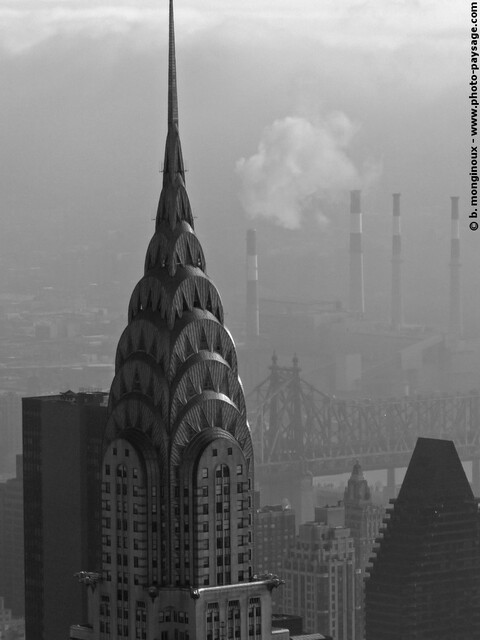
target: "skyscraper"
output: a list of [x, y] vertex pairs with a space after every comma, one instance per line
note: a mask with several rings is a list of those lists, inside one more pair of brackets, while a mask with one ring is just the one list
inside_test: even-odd
[[0, 595], [4, 597], [6, 607], [12, 610], [14, 616], [24, 616], [24, 566], [23, 557], [24, 553], [23, 536], [23, 477], [22, 456], [17, 455], [17, 470], [16, 477], [0, 484]]
[[271, 593], [276, 579], [253, 581], [252, 565], [253, 501], [253, 450], [242, 387], [238, 377], [235, 345], [223, 322], [223, 309], [219, 294], [205, 272], [205, 258], [194, 228], [194, 221], [185, 185], [185, 172], [179, 136], [173, 10], [170, 0], [168, 87], [168, 125], [162, 186], [153, 238], [148, 246], [144, 274], [131, 295], [127, 326], [118, 343], [115, 375], [110, 392], [102, 468], [102, 570], [79, 573], [79, 578], [90, 587], [91, 615], [87, 625], [71, 627], [71, 638], [128, 638], [174, 640], [271, 637]]
[[100, 559], [100, 460], [103, 432], [106, 416], [106, 393], [66, 393], [57, 395], [23, 399], [23, 451], [25, 584], [25, 613], [26, 635], [29, 640], [51, 640], [67, 637], [72, 618], [87, 615], [87, 595], [71, 577], [84, 566], [96, 566]]
[[337, 640], [355, 640], [355, 574], [353, 541], [347, 528], [338, 524], [343, 517], [342, 509], [337, 507], [331, 508], [316, 509], [316, 521], [300, 525], [295, 546], [289, 549], [282, 563], [281, 575], [285, 582], [283, 588], [283, 613], [299, 615], [303, 618], [304, 632], [330, 634]]
[[474, 497], [454, 445], [452, 441], [418, 438], [403, 484], [383, 528], [383, 533], [365, 586], [366, 640], [427, 640], [480, 639], [480, 518], [477, 501]]
[[[290, 546], [294, 546], [296, 534], [295, 513], [290, 507], [289, 503], [279, 505], [265, 506], [257, 510], [255, 516], [255, 528], [254, 569], [256, 574], [260, 575], [271, 572], [280, 575], [282, 562]], [[272, 593], [272, 605], [274, 611], [282, 611], [282, 588]]]
[[344, 492], [345, 526], [349, 528], [354, 544], [355, 554], [356, 608], [356, 634], [357, 640], [361, 640], [364, 636], [364, 589], [365, 571], [370, 562], [373, 547], [385, 513], [383, 508], [372, 503], [371, 492], [360, 465], [356, 461]]

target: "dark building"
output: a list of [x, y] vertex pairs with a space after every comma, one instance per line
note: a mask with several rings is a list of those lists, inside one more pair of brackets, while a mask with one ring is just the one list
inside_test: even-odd
[[[255, 523], [254, 570], [256, 574], [275, 573], [281, 577], [281, 568], [283, 559], [291, 545], [295, 545], [296, 528], [295, 513], [287, 503], [282, 505], [266, 506], [258, 509], [255, 515]], [[274, 611], [282, 611], [282, 594], [280, 589], [272, 593], [272, 606]]]
[[355, 552], [356, 610], [356, 637], [361, 640], [364, 636], [364, 592], [365, 570], [370, 562], [373, 547], [385, 514], [385, 510], [381, 506], [373, 504], [371, 498], [371, 492], [360, 465], [356, 461], [344, 492], [344, 525], [350, 529], [350, 533], [353, 539]]
[[67, 638], [72, 621], [86, 615], [87, 600], [85, 594], [73, 577], [83, 566], [98, 566], [100, 555], [100, 459], [102, 438], [106, 419], [106, 393], [78, 393], [68, 392], [58, 395], [23, 399], [25, 592], [25, 609], [26, 637], [30, 640], [62, 640]]
[[297, 615], [281, 614], [274, 613], [272, 616], [272, 628], [288, 629], [290, 636], [300, 636], [303, 632], [303, 621], [301, 617]]
[[102, 458], [101, 563], [86, 562], [79, 579], [84, 582], [91, 598], [88, 618], [71, 627], [71, 637], [80, 640], [133, 638], [144, 639], [212, 640], [221, 637], [263, 640], [271, 637], [271, 591], [278, 579], [253, 579], [253, 448], [242, 387], [239, 380], [235, 345], [223, 322], [224, 312], [218, 292], [206, 273], [204, 253], [194, 230], [194, 219], [185, 186], [185, 173], [179, 133], [173, 16], [173, 6], [170, 0], [169, 44], [168, 123], [162, 186], [153, 236], [147, 249], [145, 271], [131, 295], [127, 325], [117, 345], [114, 379], [110, 391]]
[[365, 588], [366, 640], [427, 640], [480, 639], [480, 519], [477, 501], [474, 497], [454, 445], [451, 441], [419, 438], [414, 451], [401, 489], [386, 520]]
[[4, 597], [5, 607], [12, 610], [12, 614], [17, 617], [24, 615], [24, 558], [23, 529], [23, 467], [22, 458], [19, 454], [16, 461], [17, 470], [16, 477], [0, 484], [0, 596]]

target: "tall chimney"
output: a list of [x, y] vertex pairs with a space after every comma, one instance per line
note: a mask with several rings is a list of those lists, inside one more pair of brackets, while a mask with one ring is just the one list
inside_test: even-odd
[[461, 287], [460, 274], [460, 250], [459, 227], [459, 196], [451, 197], [451, 248], [450, 271], [450, 289], [449, 312], [449, 334], [459, 337], [463, 333], [462, 320]]
[[391, 321], [393, 329], [398, 329], [403, 323], [403, 309], [402, 286], [402, 278], [401, 265], [402, 261], [401, 246], [401, 229], [400, 206], [400, 194], [396, 192], [393, 196], [393, 223], [392, 246], [392, 266], [391, 299]]
[[247, 229], [247, 285], [246, 308], [246, 330], [247, 344], [251, 345], [254, 344], [259, 335], [259, 313], [258, 290], [258, 265], [256, 243], [256, 229]]
[[364, 313], [364, 292], [363, 269], [362, 230], [361, 195], [361, 191], [357, 190], [350, 191], [350, 277], [349, 300], [349, 310], [363, 316]]

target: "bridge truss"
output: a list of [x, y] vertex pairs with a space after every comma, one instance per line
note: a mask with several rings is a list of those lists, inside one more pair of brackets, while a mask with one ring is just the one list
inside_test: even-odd
[[298, 360], [295, 356], [291, 367], [280, 367], [274, 354], [269, 376], [248, 395], [249, 419], [253, 434], [256, 457], [256, 470], [261, 475], [299, 470], [318, 476], [350, 472], [354, 461], [359, 460], [365, 470], [407, 466], [418, 436], [453, 440], [462, 459], [478, 459], [480, 455], [480, 395], [478, 391], [457, 395], [443, 394], [382, 399], [343, 400], [324, 394], [301, 378]]

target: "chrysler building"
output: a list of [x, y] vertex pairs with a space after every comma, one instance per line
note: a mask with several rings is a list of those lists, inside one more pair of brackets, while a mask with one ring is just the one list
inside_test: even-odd
[[71, 638], [78, 640], [168, 640], [262, 639], [271, 638], [271, 591], [280, 581], [271, 575], [258, 579], [252, 575], [253, 527], [253, 450], [242, 387], [238, 377], [236, 349], [231, 336], [223, 323], [223, 309], [219, 294], [205, 271], [204, 253], [194, 230], [194, 220], [185, 185], [185, 171], [179, 135], [173, 8], [170, 0], [168, 74], [168, 124], [162, 186], [153, 236], [147, 249], [144, 274], [131, 294], [127, 326], [119, 340], [104, 438], [102, 468], [102, 567], [87, 567], [77, 575], [89, 591], [90, 619], [71, 626]]

